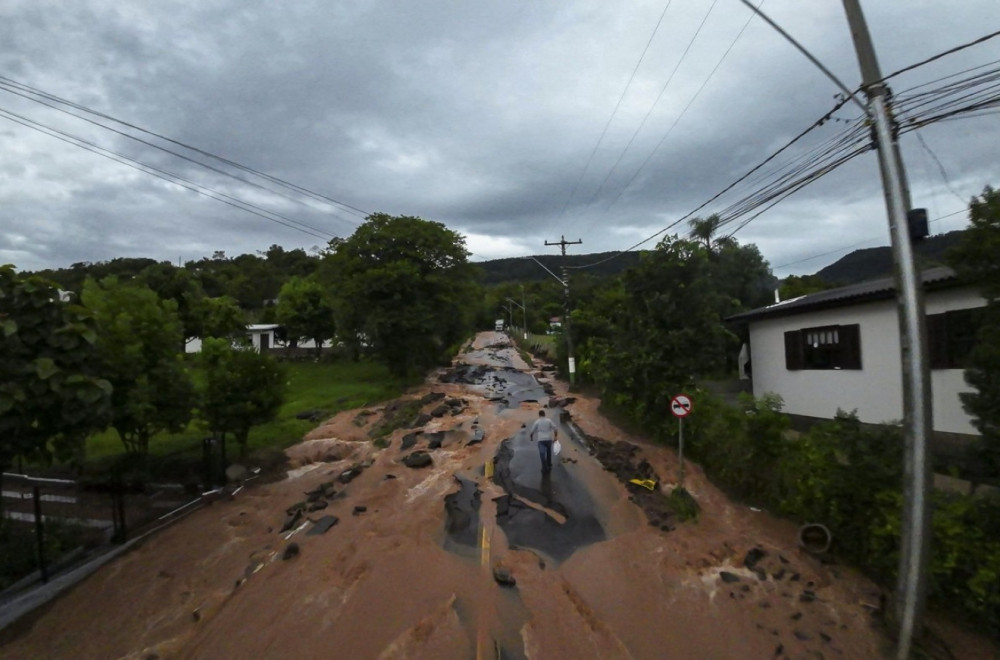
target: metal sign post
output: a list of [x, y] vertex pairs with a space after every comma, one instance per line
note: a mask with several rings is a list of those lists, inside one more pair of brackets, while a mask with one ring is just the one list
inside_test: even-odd
[[684, 467], [683, 450], [684, 446], [683, 437], [683, 418], [692, 412], [692, 400], [687, 394], [678, 394], [671, 399], [671, 411], [674, 416], [678, 418], [678, 425], [679, 447], [678, 451], [679, 463], [679, 485], [683, 487], [684, 477]]

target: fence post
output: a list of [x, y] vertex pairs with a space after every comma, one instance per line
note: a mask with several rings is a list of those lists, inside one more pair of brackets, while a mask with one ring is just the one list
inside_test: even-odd
[[41, 506], [40, 488], [37, 485], [33, 487], [33, 497], [35, 524], [39, 567], [43, 582], [47, 583], [49, 578], [45, 554], [44, 539], [44, 533]]

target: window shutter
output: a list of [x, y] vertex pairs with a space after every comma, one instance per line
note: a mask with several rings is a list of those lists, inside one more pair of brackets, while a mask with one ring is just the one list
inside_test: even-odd
[[946, 314], [935, 314], [926, 316], [928, 337], [928, 350], [931, 369], [944, 369], [949, 368], [948, 336]]
[[840, 359], [840, 367], [843, 369], [854, 369], [858, 370], [862, 369], [860, 338], [860, 328], [859, 324], [839, 326], [839, 343], [841, 344]]
[[804, 358], [801, 331], [794, 331], [784, 332], [786, 370], [800, 370], [803, 368]]

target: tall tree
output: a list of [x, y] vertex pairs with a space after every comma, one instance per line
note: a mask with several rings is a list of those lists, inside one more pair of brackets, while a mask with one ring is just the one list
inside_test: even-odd
[[333, 288], [337, 309], [338, 333], [346, 341], [366, 344], [397, 375], [408, 375], [439, 362], [448, 348], [459, 342], [470, 330], [475, 309], [473, 273], [463, 237], [439, 223], [408, 216], [373, 214], [346, 240], [333, 247], [333, 253], [325, 258], [322, 281]]
[[[695, 376], [710, 374], [722, 368], [732, 337], [720, 321], [729, 297], [719, 291], [713, 278], [713, 263], [701, 242], [668, 237], [653, 250], [643, 254], [639, 265], [623, 274], [620, 290], [608, 290], [597, 299], [602, 307], [595, 313], [586, 313], [587, 304], [573, 312], [574, 343], [584, 351], [578, 358], [600, 388], [607, 402], [642, 423], [654, 424], [668, 414], [670, 397], [690, 386]], [[608, 318], [612, 325], [600, 322], [600, 317]], [[578, 334], [581, 330], [591, 332], [590, 337]]]
[[324, 341], [333, 337], [335, 326], [333, 301], [327, 289], [315, 279], [308, 278], [292, 277], [282, 288], [279, 294], [276, 315], [277, 321], [285, 327], [286, 337], [296, 340], [306, 338], [314, 341], [316, 358], [320, 357]]
[[1000, 191], [987, 186], [979, 197], [973, 198], [970, 205], [970, 227], [963, 235], [959, 244], [949, 252], [947, 258], [961, 277], [979, 287], [988, 303], [977, 338], [977, 343], [969, 356], [970, 366], [965, 372], [965, 379], [976, 391], [960, 394], [964, 409], [974, 417], [973, 423], [982, 435], [982, 458], [993, 474], [1000, 474], [1000, 257]]
[[0, 473], [8, 469], [16, 457], [50, 458], [54, 455], [65, 458], [71, 455], [90, 432], [106, 427], [110, 417], [111, 384], [102, 377], [96, 348], [97, 336], [93, 320], [86, 310], [78, 304], [63, 302], [55, 284], [37, 276], [21, 277], [7, 264], [0, 267], [0, 370], [3, 376], [0, 380]]
[[255, 426], [274, 419], [283, 403], [286, 383], [283, 369], [272, 357], [246, 348], [233, 348], [230, 343], [220, 339], [209, 339], [204, 342], [200, 358], [204, 367], [205, 377], [200, 393], [199, 412], [211, 431], [221, 435], [224, 453], [226, 433], [232, 433], [240, 448], [241, 455], [245, 455], [250, 430]]
[[147, 456], [150, 438], [161, 431], [181, 431], [190, 419], [194, 401], [194, 387], [178, 350], [183, 332], [176, 311], [176, 303], [171, 300], [162, 300], [150, 288], [134, 283], [121, 283], [112, 276], [98, 283], [90, 278], [84, 283], [83, 302], [96, 319], [98, 332], [97, 344], [104, 372], [114, 388], [112, 399], [112, 424], [130, 455], [141, 457]]
[[174, 266], [168, 262], [161, 262], [145, 268], [137, 277], [138, 282], [153, 290], [161, 299], [174, 301], [183, 333], [181, 344], [181, 351], [188, 340], [201, 336], [202, 315], [201, 310], [201, 302], [205, 295], [199, 282], [189, 271]]
[[716, 233], [721, 224], [721, 220], [719, 216], [714, 214], [706, 218], [695, 217], [689, 221], [690, 231], [690, 239], [702, 244], [708, 254], [715, 252], [716, 248], [725, 245], [731, 244], [733, 238], [729, 237], [715, 238]]

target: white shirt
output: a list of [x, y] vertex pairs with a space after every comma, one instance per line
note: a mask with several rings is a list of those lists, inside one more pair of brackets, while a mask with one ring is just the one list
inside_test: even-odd
[[555, 423], [546, 417], [539, 417], [534, 423], [530, 430], [529, 437], [541, 441], [553, 442], [556, 431]]

